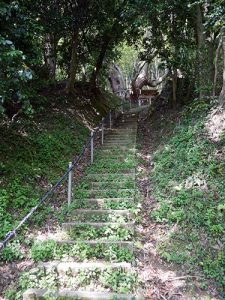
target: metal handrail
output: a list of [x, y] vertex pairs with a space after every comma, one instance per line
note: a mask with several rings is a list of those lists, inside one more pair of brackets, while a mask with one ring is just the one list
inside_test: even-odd
[[[86, 143], [84, 145], [81, 154], [76, 158], [69, 164], [69, 168], [67, 170], [57, 181], [52, 187], [52, 188], [43, 195], [40, 199], [37, 205], [31, 209], [29, 213], [20, 221], [18, 225], [13, 228], [13, 230], [9, 231], [5, 236], [4, 240], [0, 242], [0, 251], [4, 249], [10, 240], [14, 238], [19, 229], [23, 226], [25, 222], [31, 218], [31, 217], [46, 200], [52, 194], [71, 172], [78, 165], [80, 161], [84, 155], [86, 149], [92, 144], [94, 136], [99, 132], [101, 128], [104, 128], [104, 123], [108, 118], [111, 123], [110, 119], [112, 118], [112, 114], [114, 111], [115, 113], [118, 108], [122, 107], [122, 113], [124, 109], [124, 102], [121, 102], [123, 103], [116, 106], [111, 110], [108, 113], [91, 133], [90, 137], [88, 138]], [[91, 164], [93, 161], [93, 159], [91, 159]], [[69, 200], [68, 198], [68, 202], [69, 204]], [[70, 196], [71, 198], [71, 193]]]

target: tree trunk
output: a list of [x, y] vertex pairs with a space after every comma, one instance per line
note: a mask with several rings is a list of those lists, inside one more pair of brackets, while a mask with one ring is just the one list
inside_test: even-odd
[[55, 80], [56, 68], [56, 54], [57, 40], [54, 34], [46, 34], [44, 44], [44, 58], [45, 64], [47, 67], [49, 71], [49, 78], [53, 80]]
[[198, 76], [198, 80], [200, 91], [199, 90], [199, 95], [201, 98], [204, 94], [203, 90], [205, 85], [204, 80], [204, 71], [203, 73], [204, 67], [204, 51], [205, 45], [204, 32], [203, 22], [202, 11], [200, 4], [197, 4], [196, 8], [197, 14], [196, 19], [196, 23], [197, 43], [197, 49], [198, 47], [197, 56], [197, 60]]
[[137, 71], [137, 73], [131, 83], [132, 93], [132, 99], [136, 100], [138, 99], [140, 94], [140, 90], [145, 86], [154, 87], [156, 87], [164, 81], [164, 80], [168, 75], [169, 71], [167, 70], [166, 70], [164, 75], [154, 80], [149, 79], [148, 76], [149, 67], [149, 63], [145, 63], [145, 64], [140, 66], [139, 71]]
[[216, 50], [215, 63], [214, 62], [215, 69], [214, 76], [213, 85], [213, 89], [212, 96], [216, 96], [216, 86], [217, 82], [218, 68], [218, 60], [221, 47], [222, 43], [222, 39], [220, 38], [218, 46]]
[[124, 90], [126, 87], [126, 78], [125, 80], [121, 70], [118, 66], [114, 64], [110, 69], [109, 78], [110, 84], [113, 92], [116, 93], [120, 91], [120, 90]]
[[222, 33], [222, 48], [223, 64], [223, 83], [221, 91], [219, 98], [220, 105], [221, 104], [224, 108], [225, 104], [225, 28], [223, 28]]
[[178, 78], [177, 73], [177, 68], [174, 67], [173, 70], [173, 93], [172, 104], [173, 108], [175, 108], [177, 104], [177, 76]]
[[99, 55], [97, 59], [96, 64], [91, 76], [91, 80], [90, 81], [92, 86], [96, 87], [97, 82], [97, 78], [101, 69], [102, 68], [104, 59], [110, 42], [110, 38], [109, 37], [105, 37], [105, 38], [102, 45]]
[[209, 43], [207, 43], [208, 49], [209, 65], [209, 71], [210, 75], [208, 79], [208, 82], [210, 86], [210, 94], [211, 96], [213, 92], [213, 88], [215, 73], [215, 61], [214, 63], [215, 49], [214, 40], [212, 36], [211, 37]]
[[72, 49], [70, 65], [69, 74], [69, 78], [65, 89], [67, 93], [71, 92], [74, 90], [74, 86], [76, 78], [77, 67], [78, 63], [77, 53], [78, 43], [78, 38], [79, 30], [77, 29], [73, 31], [72, 38]]

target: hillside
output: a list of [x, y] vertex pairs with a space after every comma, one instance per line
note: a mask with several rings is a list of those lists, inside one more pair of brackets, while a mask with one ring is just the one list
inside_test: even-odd
[[[139, 142], [141, 146], [141, 155], [143, 162], [142, 169], [139, 180], [139, 185], [145, 197], [144, 206], [146, 211], [143, 215], [144, 225], [145, 244], [147, 259], [149, 259], [150, 278], [149, 291], [150, 299], [158, 299], [153, 292], [155, 287], [169, 292], [172, 288], [174, 294], [178, 293], [182, 299], [217, 299], [220, 294], [221, 300], [224, 296], [224, 285], [225, 255], [224, 251], [225, 191], [224, 181], [225, 175], [225, 147], [224, 112], [220, 113], [215, 102], [207, 100], [196, 100], [184, 109], [174, 111], [163, 108], [149, 116], [144, 114], [140, 123], [140, 131]], [[162, 283], [167, 276], [176, 277], [170, 281]], [[162, 267], [164, 271], [164, 277], [159, 271]], [[204, 289], [210, 294], [204, 296]]]

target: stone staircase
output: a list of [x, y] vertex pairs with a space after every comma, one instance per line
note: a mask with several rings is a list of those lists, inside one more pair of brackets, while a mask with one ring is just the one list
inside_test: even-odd
[[116, 128], [107, 132], [103, 146], [98, 150], [96, 150], [94, 163], [87, 168], [85, 177], [79, 187], [75, 189], [73, 203], [62, 226], [62, 236], [56, 239], [57, 246], [67, 250], [66, 258], [39, 263], [34, 270], [29, 272], [29, 276], [33, 276], [34, 284], [30, 285], [23, 295], [23, 300], [56, 299], [102, 299], [107, 300], [124, 299], [144, 299], [140, 294], [140, 284], [135, 264], [135, 242], [136, 238], [135, 225], [135, 216], [138, 205], [135, 183], [135, 171], [136, 163], [135, 158], [137, 126], [137, 115], [131, 111], [123, 115]]

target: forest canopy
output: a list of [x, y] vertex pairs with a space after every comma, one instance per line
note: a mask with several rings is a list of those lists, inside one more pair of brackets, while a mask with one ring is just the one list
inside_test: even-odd
[[76, 82], [87, 82], [93, 87], [99, 86], [104, 89], [109, 89], [109, 80], [114, 91], [113, 81], [119, 76], [123, 78], [119, 87], [132, 89], [133, 96], [137, 98], [140, 90], [143, 86], [158, 86], [165, 78], [169, 78], [172, 93], [171, 101], [174, 106], [180, 103], [185, 103], [192, 95], [209, 96], [221, 95], [221, 101], [224, 102], [225, 86], [224, 56], [225, 50], [225, 4], [223, 0], [205, 1], [188, 1], [176, 0], [172, 1], [138, 0], [133, 1], [127, 0], [78, 0], [74, 1], [56, 0], [45, 1], [41, 0], [33, 1], [26, 0], [16, 1], [2, 1], [0, 5], [0, 108], [1, 114], [6, 114], [11, 118], [20, 111], [30, 114], [33, 112], [32, 102], [36, 95], [48, 85], [61, 83], [62, 93], [72, 93]]

